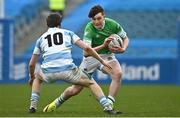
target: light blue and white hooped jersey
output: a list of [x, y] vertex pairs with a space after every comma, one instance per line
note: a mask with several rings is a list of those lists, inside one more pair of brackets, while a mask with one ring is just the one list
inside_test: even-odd
[[73, 62], [73, 61], [71, 53], [72, 46], [76, 41], [80, 39], [74, 32], [68, 30], [57, 28], [49, 28], [48, 31], [43, 34], [36, 42], [36, 46], [35, 46], [33, 54], [35, 54], [42, 55], [42, 59], [43, 59], [41, 66], [43, 72], [46, 73], [51, 73], [63, 71], [70, 70], [76, 68], [76, 66]]

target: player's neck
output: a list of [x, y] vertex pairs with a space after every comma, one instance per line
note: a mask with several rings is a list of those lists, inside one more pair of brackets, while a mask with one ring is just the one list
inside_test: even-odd
[[105, 25], [105, 21], [104, 19], [103, 24], [101, 28], [98, 28], [94, 27], [99, 30], [100, 30], [104, 29]]

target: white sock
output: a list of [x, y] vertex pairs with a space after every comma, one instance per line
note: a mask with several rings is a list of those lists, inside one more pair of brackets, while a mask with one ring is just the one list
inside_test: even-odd
[[101, 104], [105, 111], [106, 110], [112, 110], [112, 108], [110, 104], [105, 96], [101, 96], [99, 99], [99, 103]]
[[31, 98], [31, 103], [30, 108], [32, 108], [32, 107], [36, 109], [37, 109], [37, 105], [39, 100], [39, 93], [32, 91]]
[[108, 101], [112, 106], [114, 102], [115, 104], [115, 101], [114, 96], [113, 98], [110, 94], [107, 98]]

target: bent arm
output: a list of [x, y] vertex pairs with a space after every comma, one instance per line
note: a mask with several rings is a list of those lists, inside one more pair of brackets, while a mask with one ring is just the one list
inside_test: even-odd
[[117, 46], [113, 47], [109, 47], [109, 50], [114, 53], [124, 53], [126, 50], [129, 44], [129, 40], [127, 36], [123, 39], [123, 47]]

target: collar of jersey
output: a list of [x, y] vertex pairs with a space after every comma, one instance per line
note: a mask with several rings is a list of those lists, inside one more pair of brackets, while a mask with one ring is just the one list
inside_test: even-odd
[[52, 28], [48, 28], [48, 32], [49, 30], [53, 30], [60, 29], [58, 27], [54, 27]]
[[105, 21], [104, 19], [102, 28], [99, 29], [95, 27], [97, 30], [101, 30], [104, 29], [105, 25]]

